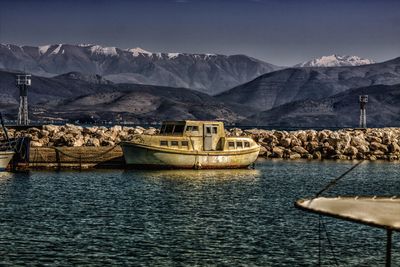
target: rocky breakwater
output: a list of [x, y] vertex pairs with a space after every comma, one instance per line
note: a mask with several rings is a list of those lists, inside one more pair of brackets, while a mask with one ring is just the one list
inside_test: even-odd
[[[260, 156], [271, 158], [297, 159], [301, 158], [310, 159], [336, 159], [349, 160], [353, 159], [382, 160], [400, 160], [400, 128], [341, 129], [336, 131], [326, 130], [319, 131], [313, 130], [283, 131], [254, 129], [246, 130], [234, 128], [226, 131], [227, 136], [250, 136], [258, 142], [261, 146]], [[44, 125], [42, 129], [32, 128], [22, 131], [9, 130], [9, 135], [14, 138], [23, 135], [31, 137], [31, 147], [97, 147], [114, 146], [120, 142], [133, 140], [136, 134], [157, 134], [158, 130], [152, 127], [146, 129], [139, 126], [134, 127], [118, 126], [108, 127], [100, 126], [84, 127], [71, 124], [67, 124], [62, 126]]]
[[50, 125], [44, 125], [42, 129], [32, 128], [22, 131], [16, 131], [13, 129], [9, 129], [9, 137], [18, 137], [23, 135], [29, 137], [31, 140], [31, 147], [90, 147], [113, 146], [122, 141], [128, 141], [133, 139], [136, 134], [155, 134], [158, 130], [152, 127], [146, 129], [139, 126], [135, 127], [115, 126], [109, 128], [102, 126], [84, 127], [71, 124], [67, 124], [62, 126]]
[[275, 158], [298, 159], [302, 158], [309, 159], [319, 159], [350, 160], [355, 159], [378, 160], [400, 160], [400, 128], [389, 128], [351, 129], [344, 129], [335, 131], [327, 130], [318, 131], [314, 130], [283, 131], [254, 129], [250, 130], [242, 130], [235, 128], [230, 131], [230, 134], [238, 136], [243, 135], [251, 135], [261, 146], [260, 156], [271, 158]]

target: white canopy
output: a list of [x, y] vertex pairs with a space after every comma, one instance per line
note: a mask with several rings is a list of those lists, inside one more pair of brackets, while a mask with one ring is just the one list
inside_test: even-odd
[[312, 199], [303, 199], [296, 202], [295, 204], [298, 208], [315, 213], [335, 217], [342, 219], [387, 229], [391, 229], [396, 231], [400, 231], [400, 198], [392, 197], [341, 197], [331, 198], [319, 197]]

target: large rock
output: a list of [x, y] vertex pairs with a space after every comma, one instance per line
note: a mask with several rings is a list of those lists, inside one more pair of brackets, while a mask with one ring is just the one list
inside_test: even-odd
[[279, 143], [282, 147], [287, 148], [289, 148], [291, 144], [291, 139], [289, 138], [282, 138]]
[[268, 153], [268, 151], [264, 146], [260, 146], [259, 156], [263, 156], [267, 151]]
[[42, 129], [47, 131], [53, 134], [57, 133], [58, 131], [59, 133], [59, 128], [61, 127], [54, 125], [43, 125]]
[[81, 126], [79, 126], [71, 124], [66, 124], [64, 127], [66, 132], [71, 134], [75, 136], [81, 134], [83, 130], [83, 127]]
[[388, 152], [388, 149], [386, 145], [376, 142], [371, 142], [370, 147], [371, 150], [374, 151], [379, 150], [385, 152], [385, 153]]
[[364, 137], [362, 136], [355, 136], [351, 137], [351, 142], [350, 144], [355, 147], [362, 146], [368, 146], [369, 144], [369, 142], [365, 141]]
[[295, 152], [291, 152], [289, 156], [289, 159], [295, 160], [296, 159], [300, 159], [301, 157], [301, 155], [300, 154]]
[[346, 148], [345, 147], [344, 154], [349, 156], [353, 156], [357, 155], [358, 151], [357, 148], [350, 146]]
[[303, 143], [307, 142], [308, 140], [308, 136], [306, 132], [304, 131], [298, 131], [295, 135], [297, 139], [301, 141]]
[[369, 152], [370, 151], [369, 146], [363, 145], [359, 145], [356, 147], [359, 153], [365, 154]]
[[380, 137], [374, 136], [367, 136], [366, 140], [367, 139], [371, 144], [373, 142], [378, 143], [382, 143], [382, 139]]
[[239, 128], [232, 128], [230, 131], [230, 132], [232, 136], [236, 136], [238, 137], [242, 135], [243, 133], [243, 131]]
[[80, 147], [84, 145], [85, 143], [83, 136], [80, 136], [80, 137], [74, 140], [72, 144], [73, 147]]
[[297, 153], [301, 155], [309, 153], [308, 152], [308, 151], [302, 147], [300, 146], [295, 146], [291, 148], [292, 151]]
[[313, 158], [316, 159], [321, 160], [322, 158], [322, 153], [319, 151], [315, 151], [313, 154]]
[[156, 129], [152, 127], [150, 127], [150, 128], [144, 131], [143, 133], [149, 135], [153, 135], [157, 133], [157, 129]]
[[313, 153], [315, 149], [319, 147], [319, 143], [316, 141], [310, 141], [306, 143], [306, 148], [309, 153]]
[[334, 138], [330, 137], [326, 139], [327, 143], [332, 147], [336, 149], [341, 150], [342, 147], [344, 146], [343, 141], [343, 140], [339, 138]]
[[280, 147], [273, 147], [272, 150], [272, 157], [281, 158], [283, 157], [284, 152], [284, 148]]
[[40, 142], [36, 141], [31, 141], [30, 144], [31, 147], [41, 147], [44, 145]]
[[87, 141], [86, 146], [91, 146], [98, 147], [100, 146], [100, 142], [99, 139], [95, 138], [91, 138]]
[[293, 136], [291, 140], [291, 145], [292, 147], [301, 146], [303, 145], [301, 140]]
[[119, 125], [116, 125], [110, 128], [111, 131], [116, 131], [118, 132], [122, 131], [123, 127]]
[[114, 146], [115, 144], [115, 142], [110, 140], [102, 140], [101, 142], [101, 146]]
[[400, 151], [400, 146], [395, 142], [391, 142], [388, 146], [388, 151], [391, 153], [399, 153]]

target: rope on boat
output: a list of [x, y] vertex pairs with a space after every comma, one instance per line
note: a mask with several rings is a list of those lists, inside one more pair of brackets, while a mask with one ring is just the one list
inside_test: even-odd
[[[318, 266], [322, 266], [321, 258], [322, 242], [322, 238], [321, 234], [322, 230], [323, 230], [327, 239], [332, 256], [336, 266], [339, 266], [339, 264], [336, 256], [334, 250], [333, 244], [331, 240], [325, 224], [323, 220], [322, 215], [319, 215], [318, 228], [318, 233], [319, 231], [318, 238], [319, 247], [318, 256]], [[353, 165], [353, 166], [343, 173], [329, 182], [325, 187], [315, 194], [314, 198], [316, 198], [320, 196], [325, 192], [335, 185], [341, 179], [351, 172], [360, 165], [363, 161], [364, 160], [362, 160]]]
[[354, 165], [349, 169], [343, 173], [339, 176], [330, 181], [325, 187], [316, 194], [314, 198], [316, 198], [320, 196], [323, 193], [328, 190], [333, 186], [341, 179], [356, 168], [357, 167], [363, 162], [363, 161], [364, 160], [360, 161]]

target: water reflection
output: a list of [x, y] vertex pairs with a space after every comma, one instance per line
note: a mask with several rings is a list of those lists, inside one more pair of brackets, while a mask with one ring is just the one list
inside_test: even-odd
[[150, 179], [156, 179], [179, 180], [183, 181], [187, 180], [191, 182], [199, 182], [201, 183], [206, 181], [208, 182], [212, 181], [219, 182], [226, 182], [238, 180], [243, 181], [255, 181], [261, 177], [261, 171], [253, 169], [226, 169], [222, 170], [168, 170], [146, 171], [137, 172], [133, 171], [128, 171], [126, 175], [131, 175], [134, 177], [138, 176], [138, 174]]

